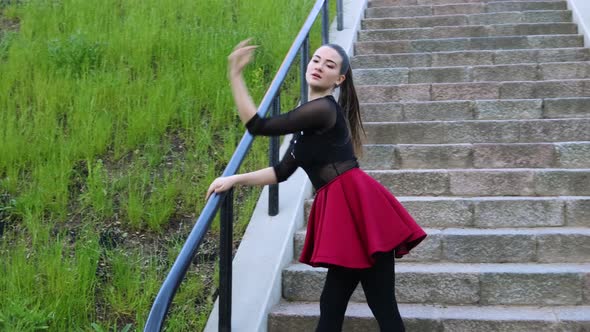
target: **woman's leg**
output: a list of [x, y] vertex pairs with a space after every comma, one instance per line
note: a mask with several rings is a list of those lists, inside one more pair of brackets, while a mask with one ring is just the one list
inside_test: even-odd
[[361, 281], [369, 306], [378, 322], [382, 332], [404, 332], [405, 328], [396, 302], [394, 288], [395, 279], [394, 270], [394, 256], [392, 251], [388, 253], [378, 253], [376, 256], [376, 261], [374, 266], [361, 272]]
[[320, 317], [316, 332], [341, 332], [345, 313], [349, 300], [360, 279], [359, 270], [337, 267], [330, 267], [328, 271], [326, 279], [320, 300]]

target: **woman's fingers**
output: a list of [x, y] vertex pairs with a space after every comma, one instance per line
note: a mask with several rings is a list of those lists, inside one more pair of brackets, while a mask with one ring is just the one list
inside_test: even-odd
[[238, 50], [237, 49], [238, 54], [243, 55], [248, 54], [252, 54], [255, 49], [258, 48], [258, 45], [249, 45], [251, 46], [246, 46]]
[[219, 185], [219, 177], [212, 182], [207, 191], [206, 197], [206, 201], [215, 190], [216, 192], [216, 190]]
[[251, 37], [246, 39], [240, 42], [234, 47], [234, 51], [238, 49], [243, 47], [249, 43], [252, 38]]
[[238, 43], [234, 48], [231, 54], [230, 53], [230, 58], [237, 55], [250, 51], [258, 47], [257, 45], [248, 45], [252, 38], [248, 38]]
[[205, 200], [209, 200], [208, 199], [214, 190], [214, 187], [215, 183], [212, 183], [208, 189], [207, 191]]
[[254, 49], [258, 46], [251, 46], [243, 48], [239, 51], [241, 52], [237, 55], [239, 63], [245, 65], [250, 62], [253, 56], [253, 53]]
[[232, 186], [232, 184], [225, 178], [216, 178], [211, 184], [207, 191], [206, 197], [206, 201], [214, 191], [216, 193], [223, 192], [229, 190]]
[[245, 46], [237, 49], [230, 54], [228, 58], [229, 62], [230, 72], [234, 74], [236, 73], [240, 73], [246, 65], [252, 61], [253, 55], [254, 50], [259, 46], [256, 45], [248, 45], [250, 46]]
[[230, 60], [237, 59], [238, 59], [245, 56], [252, 55], [253, 51], [259, 46], [257, 45], [249, 45], [251, 46], [246, 46], [235, 50], [229, 55]]
[[258, 47], [257, 45], [248, 45], [248, 44], [251, 39], [252, 38], [249, 38], [239, 43], [233, 50], [229, 57], [230, 59], [238, 56], [245, 53], [250, 52], [254, 49]]

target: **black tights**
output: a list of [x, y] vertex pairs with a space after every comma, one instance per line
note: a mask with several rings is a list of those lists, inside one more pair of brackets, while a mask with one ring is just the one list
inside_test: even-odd
[[340, 267], [333, 267], [329, 268], [320, 300], [320, 309], [321, 313], [316, 332], [337, 332], [341, 331], [344, 317], [348, 302], [359, 281], [361, 282], [368, 304], [377, 320], [382, 332], [404, 332], [405, 328], [398, 309], [394, 291], [394, 259], [393, 252], [388, 253], [377, 253], [374, 267], [364, 269], [352, 269]]

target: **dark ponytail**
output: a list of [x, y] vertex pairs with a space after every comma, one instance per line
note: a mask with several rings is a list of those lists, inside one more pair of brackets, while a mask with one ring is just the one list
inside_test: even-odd
[[[340, 92], [338, 101], [348, 118], [355, 153], [358, 157], [362, 157], [362, 151], [363, 139], [366, 135], [361, 120], [359, 104], [353, 80], [352, 71], [349, 65], [345, 75], [347, 77], [340, 86]], [[361, 132], [362, 130], [363, 137], [361, 137]]]
[[[362, 122], [360, 114], [360, 109], [356, 91], [354, 86], [352, 70], [350, 65], [348, 56], [341, 46], [334, 44], [328, 44], [327, 46], [331, 47], [339, 53], [342, 59], [340, 74], [345, 75], [345, 79], [339, 86], [340, 89], [338, 102], [347, 116], [350, 128], [354, 150], [356, 155], [361, 158], [362, 152], [363, 139], [366, 135]], [[361, 131], [363, 136], [361, 138]]]

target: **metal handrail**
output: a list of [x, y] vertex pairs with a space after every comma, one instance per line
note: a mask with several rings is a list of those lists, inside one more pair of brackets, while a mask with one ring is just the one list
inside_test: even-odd
[[[221, 193], [215, 193], [209, 198], [171, 269], [163, 283], [155, 299], [143, 331], [152, 332], [160, 331], [163, 325], [172, 300], [190, 265], [222, 202], [224, 207], [221, 212], [220, 270], [219, 331], [231, 331], [231, 262], [232, 248], [233, 190]], [[317, 0], [276, 74], [258, 108], [259, 117], [265, 117], [272, 105], [275, 112], [279, 112], [279, 106], [280, 88], [284, 81], [291, 66], [300, 50], [302, 63], [307, 62], [309, 50], [309, 33], [319, 13], [323, 10], [322, 21], [322, 44], [328, 43], [328, 0]], [[254, 137], [246, 131], [222, 175], [223, 177], [236, 174], [252, 144]], [[273, 188], [268, 212], [278, 213], [278, 184]], [[272, 162], [276, 163], [278, 159], [278, 140], [271, 140]], [[307, 90], [302, 87], [301, 92], [301, 101], [307, 101]], [[337, 14], [338, 22], [338, 30], [342, 30], [342, 16], [341, 12]], [[304, 73], [306, 68], [302, 65], [302, 86], [306, 86]], [[342, 0], [337, 0], [337, 10], [342, 11]]]

